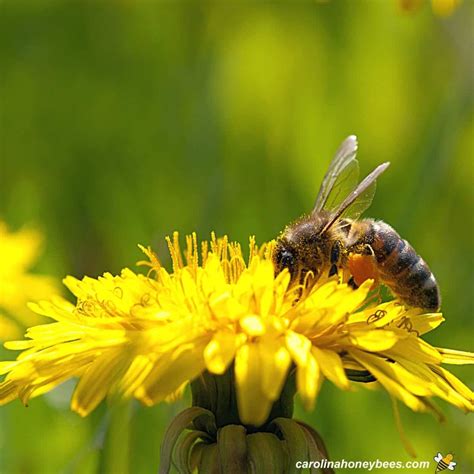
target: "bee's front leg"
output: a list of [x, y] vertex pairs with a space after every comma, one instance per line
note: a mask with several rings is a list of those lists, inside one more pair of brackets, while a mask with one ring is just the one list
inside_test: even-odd
[[338, 273], [338, 264], [340, 260], [343, 248], [342, 243], [339, 241], [335, 241], [331, 250], [330, 261], [331, 264], [328, 277], [329, 276], [330, 277]]
[[359, 284], [358, 286], [353, 276], [351, 276], [347, 282], [348, 285], [354, 290], [359, 288]]

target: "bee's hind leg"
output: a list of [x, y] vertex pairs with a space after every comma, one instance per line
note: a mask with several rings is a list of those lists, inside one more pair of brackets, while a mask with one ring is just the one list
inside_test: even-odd
[[366, 256], [370, 256], [375, 257], [375, 253], [371, 245], [366, 243], [357, 243], [348, 248], [348, 253], [351, 253]]
[[369, 255], [375, 258], [375, 253], [371, 245], [369, 244], [364, 244], [363, 247], [363, 254], [365, 255]]
[[348, 248], [349, 260], [349, 268], [352, 275], [346, 283], [352, 288], [355, 289], [359, 288], [361, 282], [369, 278], [377, 279], [376, 262], [376, 258], [374, 250], [370, 244], [366, 243], [358, 243]]

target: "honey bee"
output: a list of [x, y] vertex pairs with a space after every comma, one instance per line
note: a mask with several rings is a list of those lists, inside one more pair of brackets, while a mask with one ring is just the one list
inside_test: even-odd
[[288, 268], [293, 282], [297, 281], [302, 282], [308, 272], [312, 272], [315, 282], [324, 275], [329, 276], [335, 275], [341, 270], [351, 275], [348, 283], [355, 288], [368, 278], [384, 284], [406, 305], [432, 311], [438, 310], [440, 306], [440, 294], [436, 279], [426, 263], [406, 240], [402, 239], [392, 227], [384, 222], [368, 218], [358, 220], [361, 214], [369, 207], [375, 194], [376, 180], [387, 168], [390, 163], [386, 162], [378, 166], [364, 179], [358, 185], [359, 165], [356, 158], [357, 146], [356, 136], [348, 136], [341, 145], [330, 164], [321, 186], [312, 212], [286, 227], [278, 239], [274, 254], [274, 261], [277, 273]]
[[455, 468], [457, 463], [453, 461], [454, 457], [454, 456], [450, 453], [443, 457], [444, 456], [440, 453], [439, 452], [435, 458], [434, 456], [434, 460], [438, 463], [436, 469], [436, 473], [446, 470], [446, 469], [451, 470], [455, 470]]

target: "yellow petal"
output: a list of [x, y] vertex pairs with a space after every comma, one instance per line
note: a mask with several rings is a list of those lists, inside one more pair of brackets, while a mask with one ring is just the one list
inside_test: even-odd
[[210, 298], [209, 305], [212, 311], [217, 318], [221, 319], [228, 318], [232, 320], [238, 319], [240, 317], [246, 312], [247, 308], [241, 304], [238, 300], [233, 297], [231, 291], [226, 291], [217, 293]]
[[297, 388], [302, 400], [304, 407], [308, 410], [313, 409], [317, 393], [318, 393], [322, 380], [320, 377], [320, 368], [314, 356], [310, 353], [303, 365], [297, 365]]
[[324, 376], [340, 388], [347, 389], [351, 386], [345, 372], [341, 359], [338, 354], [330, 350], [322, 349], [313, 346], [312, 353], [316, 360]]
[[420, 399], [401, 386], [399, 382], [386, 374], [387, 366], [391, 362], [387, 362], [377, 356], [366, 353], [357, 349], [350, 349], [349, 352], [351, 356], [373, 374], [381, 385], [390, 393], [401, 400], [414, 411], [426, 411], [426, 407]]
[[293, 331], [287, 331], [286, 336], [286, 346], [295, 363], [298, 365], [303, 365], [305, 364], [311, 349], [312, 345], [310, 340], [303, 335]]
[[272, 403], [270, 399], [265, 393], [262, 388], [262, 380], [264, 367], [261, 362], [261, 358], [259, 348], [257, 343], [249, 343], [240, 347], [237, 352], [235, 362], [235, 374], [237, 389], [237, 398], [240, 420], [245, 424], [249, 424], [259, 426], [266, 421], [271, 409]]
[[87, 416], [105, 397], [123, 369], [123, 356], [116, 350], [110, 350], [96, 359], [88, 368], [80, 380], [74, 392], [71, 404], [72, 409], [82, 416]]
[[240, 325], [243, 330], [250, 336], [260, 336], [264, 334], [266, 330], [266, 328], [262, 318], [257, 315], [248, 315], [239, 320]]
[[386, 350], [391, 348], [398, 342], [399, 338], [394, 332], [381, 329], [376, 330], [356, 331], [351, 331], [349, 335], [350, 344], [362, 349], [372, 352], [377, 352]]
[[0, 383], [0, 406], [10, 402], [17, 398], [18, 398], [18, 394], [19, 386], [22, 386], [16, 381], [7, 379]]
[[[474, 411], [474, 393], [456, 377], [444, 368], [438, 366], [434, 366], [430, 369], [440, 376], [452, 390], [448, 390], [449, 395], [446, 400], [468, 411]], [[454, 399], [458, 402], [456, 403], [452, 400]]]
[[159, 358], [149, 376], [137, 390], [135, 396], [141, 400], [147, 405], [152, 405], [163, 400], [168, 396], [176, 391], [182, 384], [195, 378], [205, 369], [205, 363], [203, 355], [204, 349], [208, 342], [207, 338], [181, 346], [177, 349], [170, 351]]
[[389, 349], [389, 353], [393, 356], [400, 357], [429, 364], [440, 364], [442, 360], [442, 356], [438, 351], [423, 340], [413, 336], [401, 339], [392, 347]]
[[13, 339], [21, 337], [23, 331], [20, 325], [8, 318], [1, 314], [0, 315], [0, 341], [4, 341]]
[[355, 323], [359, 322], [379, 328], [383, 328], [389, 324], [395, 319], [405, 312], [405, 308], [395, 301], [384, 303], [381, 304], [350, 315], [348, 319], [348, 323]]
[[[406, 367], [397, 361], [384, 364], [386, 374], [393, 378], [394, 380], [398, 380], [401, 385], [416, 396], [431, 396], [435, 394], [435, 388], [433, 381], [423, 369], [424, 365], [422, 364], [411, 364], [413, 365], [406, 364]], [[414, 366], [419, 366], [420, 370], [416, 370]], [[407, 369], [408, 366], [411, 370]]]
[[263, 368], [262, 389], [269, 399], [273, 401], [279, 397], [291, 363], [291, 358], [282, 340], [276, 339], [266, 338], [259, 343], [261, 355], [261, 361]]
[[149, 356], [140, 354], [135, 356], [126, 372], [119, 382], [117, 389], [126, 398], [130, 397], [140, 386], [150, 373], [154, 365], [154, 361]]
[[438, 327], [445, 319], [443, 317], [441, 313], [427, 313], [425, 314], [420, 314], [412, 316], [410, 318], [414, 330], [420, 335], [427, 333]]
[[441, 354], [442, 358], [442, 363], [452, 364], [459, 365], [470, 364], [474, 364], [474, 353], [443, 348], [436, 348], [439, 353]]
[[240, 340], [235, 333], [220, 331], [214, 335], [212, 340], [209, 342], [204, 351], [204, 358], [207, 368], [211, 373], [218, 374], [222, 374], [226, 371], [233, 359], [237, 348], [238, 342]]
[[254, 267], [253, 289], [254, 289], [256, 301], [258, 302], [257, 311], [265, 318], [270, 312], [273, 305], [274, 268], [272, 262], [267, 260], [268, 261], [259, 261], [260, 265]]

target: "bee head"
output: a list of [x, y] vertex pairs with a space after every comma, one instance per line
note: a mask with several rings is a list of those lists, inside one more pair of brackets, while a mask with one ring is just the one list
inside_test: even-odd
[[279, 241], [275, 250], [274, 262], [276, 267], [276, 272], [279, 273], [286, 268], [289, 272], [292, 277], [294, 276], [297, 270], [297, 253], [296, 249], [291, 247], [286, 241]]
[[321, 269], [325, 264], [326, 256], [327, 239], [318, 233], [314, 222], [307, 219], [302, 219], [296, 223], [287, 227], [279, 239], [275, 248], [274, 261], [277, 273], [281, 272], [284, 268], [288, 269], [293, 281], [297, 280], [302, 282], [305, 276], [308, 272], [312, 272], [316, 278], [320, 275]]

